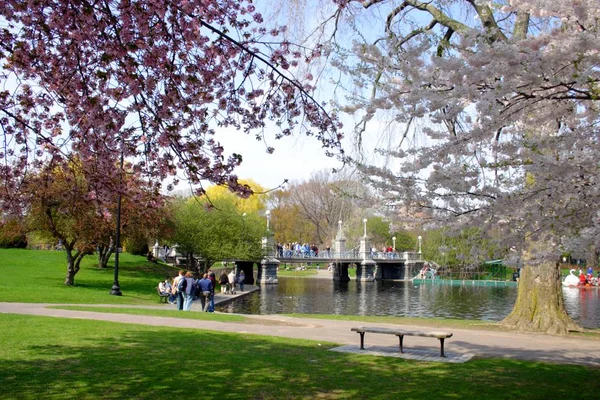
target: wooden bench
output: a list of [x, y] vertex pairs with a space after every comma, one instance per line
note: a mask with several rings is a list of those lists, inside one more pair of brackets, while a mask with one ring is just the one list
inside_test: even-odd
[[439, 339], [441, 348], [440, 356], [445, 358], [444, 351], [444, 340], [453, 336], [453, 334], [451, 333], [435, 331], [431, 332], [415, 331], [402, 329], [378, 327], [368, 327], [360, 326], [362, 327], [351, 328], [351, 330], [360, 334], [361, 350], [364, 350], [364, 337], [365, 333], [391, 334], [399, 337], [399, 349], [402, 354], [403, 352], [403, 336], [433, 337]]
[[157, 293], [159, 296], [161, 304], [162, 303], [167, 303], [170, 295], [168, 293], [166, 294], [161, 293], [158, 287], [156, 287]]

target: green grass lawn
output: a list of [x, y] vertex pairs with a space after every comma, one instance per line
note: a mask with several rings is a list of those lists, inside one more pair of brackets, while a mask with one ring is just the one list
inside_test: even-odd
[[[84, 320], [0, 314], [0, 379], [3, 399], [154, 399], [158, 398], [261, 399], [547, 399], [559, 398], [597, 399], [600, 369], [574, 366], [499, 359], [473, 360], [464, 364], [420, 362], [384, 357], [363, 356], [327, 351], [334, 344], [328, 343], [240, 334]], [[120, 304], [119, 308], [63, 306], [69, 309], [198, 319], [242, 323], [258, 323], [242, 316], [200, 313], [183, 313], [172, 310], [131, 308], [127, 305], [159, 305], [154, 286], [165, 274], [174, 275], [177, 269], [146, 262], [145, 258], [122, 254], [120, 280], [124, 297], [108, 295], [112, 285], [113, 269], [98, 270], [95, 258], [89, 257], [83, 262], [74, 287], [65, 287], [63, 283], [66, 271], [64, 253], [50, 251], [0, 250], [0, 269], [5, 277], [5, 288], [0, 295], [0, 301], [18, 301], [75, 304]], [[426, 324], [430, 326], [487, 328], [490, 324], [472, 321], [371, 317], [296, 315], [317, 318], [339, 318], [378, 322]]]
[[5, 287], [0, 293], [0, 301], [17, 302], [77, 303], [88, 304], [157, 304], [158, 298], [155, 288], [160, 280], [164, 279], [166, 275], [176, 276], [178, 269], [166, 265], [147, 262], [145, 257], [131, 255], [127, 253], [120, 253], [119, 282], [123, 296], [109, 296], [114, 278], [114, 271], [112, 260], [109, 268], [101, 269], [97, 267], [97, 260], [95, 256], [86, 256], [81, 263], [81, 270], [75, 275], [75, 285], [70, 287], [64, 285], [66, 274], [66, 254], [62, 251], [48, 251], [17, 249], [0, 249], [0, 272], [4, 277]]
[[0, 378], [3, 399], [156, 399], [160, 398], [255, 399], [597, 399], [600, 369], [499, 359], [477, 360], [462, 364], [419, 362], [394, 358], [365, 356], [327, 351], [334, 344], [292, 339], [124, 324], [108, 322], [14, 315], [0, 315]]

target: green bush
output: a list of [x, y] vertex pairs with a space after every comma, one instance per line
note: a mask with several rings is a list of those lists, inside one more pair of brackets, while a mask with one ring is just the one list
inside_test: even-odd
[[149, 250], [148, 242], [147, 238], [140, 236], [135, 236], [133, 237], [129, 237], [125, 240], [124, 247], [127, 252], [134, 255], [138, 255], [145, 256], [148, 254]]

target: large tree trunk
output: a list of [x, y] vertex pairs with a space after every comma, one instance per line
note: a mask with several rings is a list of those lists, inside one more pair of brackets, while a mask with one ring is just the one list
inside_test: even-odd
[[517, 330], [544, 332], [552, 334], [565, 334], [573, 330], [581, 330], [567, 314], [563, 300], [560, 270], [558, 263], [549, 262], [526, 266], [521, 269], [518, 287], [518, 296], [512, 312], [501, 323]]

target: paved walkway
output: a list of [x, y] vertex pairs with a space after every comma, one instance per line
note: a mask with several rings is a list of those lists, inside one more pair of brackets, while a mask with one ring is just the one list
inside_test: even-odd
[[[404, 337], [405, 356], [397, 353], [398, 339], [392, 335], [365, 334], [365, 351], [359, 351], [359, 335], [349, 329], [362, 324], [355, 321], [328, 320], [305, 318], [295, 318], [279, 315], [246, 315], [254, 323], [228, 323], [212, 321], [146, 316], [51, 309], [55, 304], [25, 303], [0, 303], [0, 312], [69, 318], [90, 319], [137, 324], [242, 333], [305, 339], [340, 344], [335, 350], [340, 351], [446, 362], [464, 362], [473, 357], [502, 357], [525, 360], [535, 360], [556, 363], [577, 364], [600, 367], [600, 338], [577, 338], [525, 333], [464, 329], [449, 329], [455, 335], [445, 341], [445, 352], [448, 357], [444, 360], [439, 357], [439, 340], [432, 338]], [[221, 304], [259, 288], [248, 285], [247, 292], [234, 295], [216, 294], [216, 302]], [[110, 307], [176, 309], [172, 304], [152, 306], [109, 305], [95, 305]], [[432, 330], [426, 327], [403, 325], [405, 329]], [[398, 325], [368, 323], [369, 326], [396, 327]], [[199, 310], [199, 305], [195, 305], [192, 310]]]

